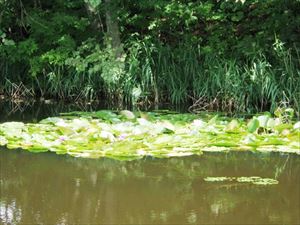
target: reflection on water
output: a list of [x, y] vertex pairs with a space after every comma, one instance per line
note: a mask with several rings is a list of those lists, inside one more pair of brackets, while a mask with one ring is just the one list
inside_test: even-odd
[[[299, 213], [300, 205], [300, 158], [293, 155], [241, 153], [219, 154], [206, 154], [200, 157], [175, 158], [167, 159], [149, 159], [127, 162], [122, 162], [106, 159], [82, 159], [65, 156], [59, 156], [50, 153], [34, 154], [21, 151], [11, 151], [0, 149], [1, 169], [0, 223], [7, 224], [25, 223], [70, 224], [77, 223], [92, 224], [205, 224], [209, 223], [226, 224], [291, 224], [300, 223]], [[279, 184], [267, 186], [250, 184], [220, 183], [210, 183], [203, 180], [206, 176], [257, 176], [273, 178], [277, 177]]]
[[16, 203], [13, 200], [12, 202], [8, 204], [3, 204], [5, 203], [0, 202], [0, 221], [1, 219], [3, 223], [14, 224], [19, 223], [21, 220], [21, 211], [20, 209], [16, 207]]
[[[51, 102], [38, 102], [40, 101], [32, 102], [6, 102], [0, 100], [0, 122], [14, 121], [31, 122], [35, 122], [48, 117], [53, 116], [58, 116], [61, 112], [84, 111], [90, 112], [91, 111], [95, 111], [103, 109], [107, 109], [108, 104], [105, 100], [102, 102], [86, 104], [82, 103], [70, 103], [50, 101]], [[162, 105], [158, 108], [164, 109], [166, 108], [180, 112], [186, 112], [187, 108], [183, 105], [170, 107], [169, 105]], [[145, 111], [150, 111], [155, 109], [159, 106], [144, 106], [139, 109]], [[129, 107], [124, 107], [125, 108], [131, 109]]]
[[[23, 151], [11, 150], [0, 148], [0, 224], [154, 224], [300, 224], [300, 157], [293, 155], [241, 153], [222, 153], [206, 154], [200, 157], [175, 158], [167, 159], [148, 159], [129, 162], [122, 162], [106, 159], [82, 159], [48, 153], [34, 154]], [[0, 122], [9, 121], [37, 121], [46, 117], [57, 115], [61, 112], [80, 110], [88, 111], [101, 109], [100, 106], [53, 104], [9, 103], [4, 104], [0, 103]], [[251, 184], [221, 183], [207, 183], [202, 179], [209, 176], [219, 177], [224, 176], [256, 176], [272, 178], [279, 180], [279, 185], [258, 186]]]
[[104, 107], [104, 104], [66, 104], [63, 102], [50, 102], [46, 104], [45, 102], [6, 102], [0, 101], [0, 122], [14, 121], [31, 122], [35, 122], [50, 116], [58, 116], [60, 112], [81, 111], [93, 111], [105, 108]]

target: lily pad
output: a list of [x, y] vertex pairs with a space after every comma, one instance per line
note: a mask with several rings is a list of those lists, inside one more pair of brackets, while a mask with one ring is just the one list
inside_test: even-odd
[[[0, 124], [0, 145], [11, 149], [20, 148], [33, 152], [39, 152], [50, 151], [59, 154], [69, 154], [76, 157], [85, 157], [92, 158], [107, 157], [117, 159], [134, 159], [149, 156], [162, 158], [194, 155], [199, 155], [205, 152], [214, 152], [247, 150], [265, 152], [276, 151], [300, 154], [299, 123], [281, 123], [276, 118], [266, 117], [254, 117], [248, 124], [241, 119], [235, 119], [206, 116], [200, 119], [199, 115], [161, 112], [139, 113], [126, 112], [127, 116], [119, 115], [111, 111], [105, 110], [96, 112], [78, 112], [66, 113], [59, 117], [48, 118], [36, 123], [7, 122]], [[266, 126], [267, 132], [257, 132], [260, 126]]]
[[253, 133], [258, 129], [260, 124], [259, 120], [255, 117], [248, 123], [247, 127], [248, 129], [246, 130], [250, 133]]
[[244, 183], [248, 183], [258, 185], [272, 185], [280, 183], [276, 180], [271, 178], [262, 178], [258, 176], [251, 176], [249, 177], [208, 177], [204, 178], [204, 181], [211, 182], [231, 182]]

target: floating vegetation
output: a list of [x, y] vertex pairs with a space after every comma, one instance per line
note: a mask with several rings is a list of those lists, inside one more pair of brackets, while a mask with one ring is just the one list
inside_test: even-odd
[[182, 114], [161, 112], [135, 113], [125, 110], [118, 113], [104, 110], [90, 113], [82, 112], [63, 113], [60, 117], [53, 117], [45, 119], [37, 123], [8, 122], [0, 124], [0, 145], [12, 149], [19, 148], [33, 152], [40, 152], [51, 151], [60, 154], [67, 154], [77, 157], [97, 158], [106, 157], [122, 160], [132, 160], [148, 156], [155, 157], [170, 157], [194, 155], [200, 155], [204, 152], [223, 151], [243, 151], [247, 150], [265, 152], [275, 151], [300, 154], [300, 122], [284, 121], [280, 118], [273, 118], [267, 114], [254, 117], [250, 120], [236, 119], [208, 115]]
[[204, 178], [205, 181], [210, 182], [230, 182], [245, 183], [249, 183], [257, 185], [272, 185], [280, 183], [276, 180], [271, 178], [263, 178], [256, 176], [252, 176], [250, 177], [208, 177]]

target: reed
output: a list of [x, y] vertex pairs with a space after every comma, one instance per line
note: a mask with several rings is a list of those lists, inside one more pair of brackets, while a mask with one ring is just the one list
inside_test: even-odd
[[293, 107], [298, 113], [300, 109], [300, 60], [298, 48], [286, 49], [274, 46], [274, 52], [266, 54], [260, 53], [242, 60], [237, 56], [222, 56], [202, 52], [202, 48], [188, 43], [183, 43], [178, 46], [173, 46], [144, 41], [135, 41], [126, 47], [126, 57], [123, 61], [112, 59], [108, 50], [98, 49], [80, 59], [85, 69], [79, 70], [72, 63], [58, 64], [45, 64], [44, 72], [34, 76], [20, 75], [26, 71], [26, 67], [20, 65], [14, 66], [5, 60], [1, 60], [0, 69], [0, 78], [1, 91], [11, 96], [15, 94], [19, 84], [25, 85], [21, 87], [39, 96], [44, 96], [61, 99], [73, 99], [77, 101], [90, 101], [106, 97], [108, 101], [117, 102], [121, 100], [128, 104], [134, 105], [139, 104], [170, 102], [175, 105], [189, 104], [191, 111], [208, 110], [219, 110], [233, 112], [241, 112], [274, 111], [278, 106]]
[[158, 89], [160, 101], [169, 101], [175, 104], [187, 103], [191, 101], [194, 109], [215, 109], [242, 112], [246, 111], [251, 112], [268, 110], [273, 111], [280, 105], [284, 103], [295, 108], [299, 111], [299, 101], [300, 79], [299, 57], [293, 58], [294, 54], [289, 50], [274, 51], [274, 55], [268, 58], [263, 54], [260, 53], [243, 61], [237, 59], [233, 57], [215, 56], [211, 54], [202, 54], [200, 46], [195, 47], [187, 44], [184, 44], [175, 48], [168, 46], [157, 45], [155, 49], [149, 50], [145, 44], [140, 52], [136, 51], [133, 58], [130, 62], [134, 62], [129, 68], [128, 72], [130, 77], [135, 79], [130, 79], [131, 86], [138, 86], [141, 88], [142, 96], [153, 96]]

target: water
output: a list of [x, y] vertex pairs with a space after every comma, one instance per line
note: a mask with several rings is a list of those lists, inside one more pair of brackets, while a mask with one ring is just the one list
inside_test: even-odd
[[[84, 159], [46, 153], [35, 154], [19, 150], [8, 150], [0, 148], [0, 224], [300, 224], [300, 157], [295, 155], [272, 154], [236, 153], [225, 154], [221, 153], [206, 154], [199, 157], [193, 157], [162, 159], [149, 158], [130, 162], [121, 162], [108, 159]], [[257, 176], [277, 179], [280, 184], [268, 186], [236, 183], [210, 183], [203, 180], [209, 176]], [[21, 113], [17, 111], [1, 119], [3, 120], [21, 120], [34, 121], [47, 114], [34, 114], [35, 110], [30, 107]], [[69, 109], [67, 108], [57, 109], [51, 108], [56, 112]], [[40, 111], [50, 113], [43, 106]]]
[[63, 102], [50, 102], [48, 105], [44, 102], [0, 102], [0, 122], [13, 121], [32, 122], [36, 122], [47, 117], [54, 116], [58, 116], [60, 112], [83, 111], [93, 111], [101, 109], [105, 107], [103, 103], [87, 105], [79, 104], [66, 104]]

